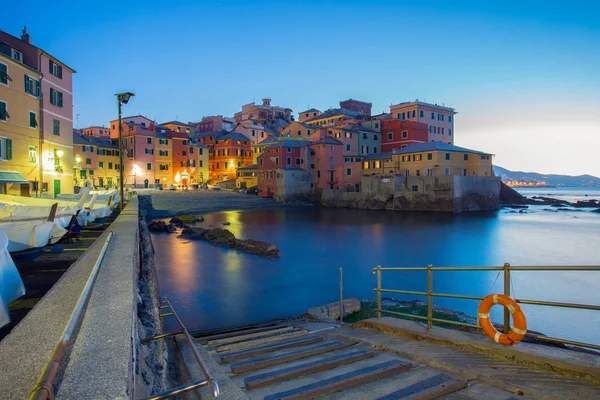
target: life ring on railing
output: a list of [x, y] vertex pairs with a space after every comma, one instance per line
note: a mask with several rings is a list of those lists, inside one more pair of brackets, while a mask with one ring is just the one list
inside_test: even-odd
[[[481, 302], [478, 309], [478, 320], [479, 324], [483, 329], [486, 335], [497, 343], [508, 346], [518, 343], [523, 339], [527, 331], [526, 317], [516, 301], [508, 296], [501, 294], [493, 294], [485, 297]], [[500, 333], [493, 325], [490, 319], [490, 309], [496, 304], [500, 304], [511, 313], [514, 323], [512, 329], [508, 334]]]

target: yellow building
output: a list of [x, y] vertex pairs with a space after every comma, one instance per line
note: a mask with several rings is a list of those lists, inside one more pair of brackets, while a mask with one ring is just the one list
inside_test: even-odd
[[390, 175], [397, 174], [409, 176], [493, 176], [492, 165], [492, 154], [464, 148], [440, 142], [429, 142], [410, 145], [402, 149], [396, 150], [392, 153], [383, 153], [366, 157], [363, 163], [363, 175]]
[[100, 188], [116, 188], [119, 184], [119, 151], [117, 141], [114, 139], [89, 136], [84, 136], [73, 133], [73, 168], [76, 186], [81, 187], [87, 184]]
[[189, 150], [190, 176], [191, 183], [203, 183], [208, 180], [209, 162], [209, 148], [199, 141], [193, 140], [188, 141]]
[[[39, 75], [37, 71], [23, 64], [4, 54], [0, 53], [0, 175], [0, 194], [30, 195], [41, 189], [38, 184], [40, 180], [40, 90]], [[15, 172], [19, 174], [6, 174], [6, 172]]]
[[195, 126], [190, 124], [188, 124], [178, 121], [171, 121], [164, 123], [160, 124], [160, 126], [163, 126], [173, 131], [177, 132], [181, 132], [185, 133], [189, 136], [193, 136], [195, 128]]
[[248, 189], [253, 187], [257, 187], [258, 181], [257, 164], [252, 164], [254, 165], [249, 165], [238, 168], [237, 170], [236, 189]]
[[393, 164], [397, 166], [398, 173], [407, 176], [493, 176], [492, 165], [492, 154], [464, 148], [440, 142], [429, 142], [411, 145], [399, 150], [395, 150], [392, 156]]

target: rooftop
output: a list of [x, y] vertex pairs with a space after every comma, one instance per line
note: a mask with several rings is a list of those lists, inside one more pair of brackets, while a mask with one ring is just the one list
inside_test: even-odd
[[181, 122], [181, 121], [174, 120], [174, 121], [165, 122], [158, 125], [180, 125], [192, 127], [193, 125]]
[[390, 105], [390, 109], [403, 107], [415, 105], [426, 106], [426, 107], [435, 108], [442, 110], [451, 112], [456, 114], [456, 112], [454, 108], [443, 106], [441, 106], [437, 104], [433, 104], [424, 102], [418, 100], [414, 100], [416, 101], [402, 102], [394, 105]]
[[491, 153], [487, 153], [469, 149], [441, 142], [433, 141], [435, 142], [430, 142], [414, 144], [408, 145], [407, 147], [400, 149], [394, 149], [393, 154], [405, 154], [418, 152], [433, 151], [459, 152], [476, 154], [485, 155], [491, 155]]
[[356, 117], [362, 116], [362, 114], [357, 112], [352, 111], [344, 108], [337, 108], [333, 109], [329, 109], [325, 111], [320, 115], [309, 119], [304, 122], [309, 122], [315, 120], [319, 120], [331, 117], [333, 116], [344, 115]]
[[364, 157], [362, 161], [369, 161], [378, 160], [391, 159], [392, 157], [392, 153], [390, 152], [383, 152], [385, 153], [380, 153], [370, 154]]
[[310, 109], [300, 112], [299, 114], [305, 113], [316, 112], [322, 112], [319, 110], [314, 108], [310, 108]]
[[235, 132], [224, 132], [220, 134], [215, 138], [215, 139], [219, 141], [233, 139], [231, 140], [250, 141], [247, 137], [242, 134]]

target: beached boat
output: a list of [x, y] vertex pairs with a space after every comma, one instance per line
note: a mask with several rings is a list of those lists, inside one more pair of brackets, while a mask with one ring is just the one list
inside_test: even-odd
[[9, 240], [4, 232], [0, 231], [0, 328], [10, 322], [8, 306], [9, 303], [17, 299], [25, 294], [25, 288], [15, 264], [8, 251]]
[[49, 214], [44, 221], [38, 217], [4, 219], [0, 221], [0, 231], [4, 232], [8, 239], [8, 244], [7, 248], [13, 258], [20, 261], [31, 260], [37, 257], [43, 248], [50, 244], [58, 242], [68, 231], [57, 224], [54, 220], [58, 206], [56, 203], [51, 209]]

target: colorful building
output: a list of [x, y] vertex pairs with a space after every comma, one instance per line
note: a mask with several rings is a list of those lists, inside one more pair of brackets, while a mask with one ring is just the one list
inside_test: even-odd
[[303, 123], [309, 119], [315, 118], [321, 115], [322, 113], [321, 111], [314, 108], [310, 108], [310, 109], [303, 111], [298, 114], [298, 122]]
[[390, 106], [390, 113], [393, 119], [397, 119], [403, 121], [412, 121], [424, 123], [428, 125], [428, 141], [438, 141], [451, 144], [454, 144], [454, 117], [456, 112], [453, 108], [422, 102], [417, 100], [410, 102], [405, 102]]
[[253, 158], [251, 144], [250, 140], [240, 133], [234, 132], [224, 132], [214, 137], [214, 144], [212, 148], [212, 157], [209, 163], [209, 180], [218, 182], [222, 181], [236, 179], [236, 170], [240, 167], [253, 164]]
[[[39, 190], [38, 183], [40, 179], [40, 156], [41, 152], [40, 111], [39, 85], [39, 73], [33, 68], [28, 66], [8, 55], [0, 51], [0, 168], [2, 172], [0, 182], [0, 194], [29, 195]], [[35, 78], [34, 89], [35, 96], [26, 92], [25, 82], [31, 77]], [[3, 172], [15, 172], [19, 175], [6, 174]]]
[[[24, 111], [26, 122], [23, 126], [38, 130], [37, 154], [36, 167], [31, 165], [32, 170], [37, 169], [37, 178], [31, 186], [31, 191], [40, 193], [36, 181], [42, 182], [42, 191], [52, 197], [60, 193], [73, 193], [73, 114], [72, 75], [75, 71], [56, 58], [32, 44], [31, 36], [24, 27], [20, 39], [0, 30], [0, 52], [14, 61], [9, 62], [5, 56], [0, 67], [0, 84], [4, 89], [0, 97], [3, 120], [6, 124], [12, 119], [11, 112], [20, 120]], [[20, 85], [26, 94], [37, 101], [37, 107], [32, 109], [20, 107], [32, 105], [23, 100], [22, 96], [12, 89], [16, 85]], [[23, 141], [18, 139], [19, 160], [23, 151], [27, 153], [27, 161], [33, 150], [28, 143], [25, 151]], [[15, 123], [6, 126], [4, 142], [6, 149], [6, 139], [12, 140], [11, 136]], [[15, 62], [22, 66], [17, 68]]]
[[237, 173], [236, 186], [237, 189], [247, 189], [259, 186], [258, 185], [258, 167], [256, 163], [251, 165], [243, 166], [237, 169]]
[[314, 187], [320, 189], [338, 189], [343, 187], [344, 183], [342, 174], [343, 166], [343, 143], [333, 137], [325, 137], [317, 141], [310, 143], [311, 154], [310, 167], [313, 175]]
[[74, 162], [73, 167], [75, 174], [75, 186], [81, 187], [88, 186], [103, 188], [108, 188], [119, 187], [119, 151], [117, 141], [113, 139], [103, 137], [87, 136], [83, 136], [74, 132], [73, 137]]
[[161, 123], [160, 125], [168, 128], [169, 130], [180, 133], [185, 133], [188, 137], [193, 136], [194, 133], [196, 128], [195, 125], [191, 124], [187, 124], [179, 121], [169, 121], [171, 122]]
[[83, 128], [79, 130], [81, 135], [87, 136], [104, 137], [110, 137], [110, 129], [106, 127], [98, 126], [90, 126], [92, 127]]
[[397, 119], [389, 119], [381, 121], [382, 142], [381, 147], [382, 152], [391, 152], [395, 149], [400, 149], [412, 144], [429, 142], [428, 125], [424, 123], [413, 121], [404, 121]]
[[372, 103], [365, 102], [357, 100], [351, 99], [339, 102], [341, 108], [349, 110], [360, 114], [367, 117], [371, 117]]
[[196, 127], [196, 133], [212, 132], [216, 132], [225, 131], [229, 132], [233, 130], [235, 125], [235, 120], [232, 118], [223, 117], [221, 114], [216, 116], [204, 116], [200, 122], [190, 123]]

